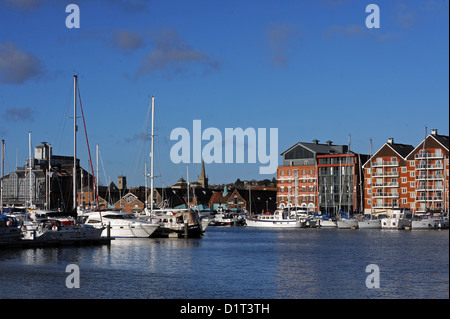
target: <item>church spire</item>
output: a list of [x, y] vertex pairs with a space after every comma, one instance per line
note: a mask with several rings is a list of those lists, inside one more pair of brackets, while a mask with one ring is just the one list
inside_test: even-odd
[[205, 172], [205, 168], [203, 159], [202, 158], [202, 163], [200, 179], [199, 177], [198, 182], [202, 187], [202, 188], [207, 189], [208, 187], [208, 179]]

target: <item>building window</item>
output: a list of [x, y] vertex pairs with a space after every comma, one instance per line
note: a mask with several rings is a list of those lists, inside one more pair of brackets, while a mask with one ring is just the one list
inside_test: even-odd
[[409, 164], [410, 162], [410, 167], [415, 167], [415, 161], [410, 161]]
[[415, 192], [411, 192], [410, 194], [410, 198], [415, 198]]
[[404, 176], [402, 179], [402, 183], [407, 183], [407, 180]]
[[415, 172], [413, 171], [411, 172], [410, 173], [410, 177], [415, 177]]
[[407, 188], [402, 188], [402, 193], [405, 194], [407, 193]]

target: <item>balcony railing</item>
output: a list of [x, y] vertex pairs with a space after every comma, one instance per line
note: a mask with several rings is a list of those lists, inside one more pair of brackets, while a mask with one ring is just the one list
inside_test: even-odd
[[375, 203], [371, 206], [374, 208], [398, 208], [401, 207], [397, 204], [394, 204], [394, 205], [391, 203]]
[[414, 158], [417, 159], [434, 158], [443, 158], [443, 153], [439, 153], [435, 152], [431, 153], [432, 152], [426, 152], [426, 156], [424, 153], [421, 153], [415, 154]]
[[416, 176], [416, 180], [443, 180], [444, 178], [443, 174], [420, 174]]
[[428, 202], [435, 201], [443, 201], [443, 197], [441, 196], [419, 196], [418, 198], [417, 196], [417, 201], [421, 202], [430, 201]]
[[372, 187], [399, 187], [399, 183], [397, 182], [387, 182], [385, 183], [376, 183], [372, 184]]
[[443, 169], [443, 164], [427, 164], [429, 165], [423, 164], [419, 164], [421, 165], [416, 165], [416, 169], [418, 170], [433, 169]]
[[399, 173], [397, 172], [375, 172], [372, 177], [398, 177], [399, 175]]
[[381, 167], [390, 166], [390, 167], [394, 166], [398, 166], [399, 164], [399, 162], [397, 161], [381, 161], [376, 161], [372, 163], [373, 167]]
[[373, 196], [375, 198], [380, 198], [384, 197], [391, 198], [397, 198], [399, 197], [399, 193], [391, 192], [387, 192], [385, 193], [374, 193]]

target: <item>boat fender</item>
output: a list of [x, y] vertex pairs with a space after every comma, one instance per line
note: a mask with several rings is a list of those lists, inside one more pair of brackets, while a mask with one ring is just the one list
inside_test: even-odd
[[57, 230], [57, 226], [55, 224], [52, 229], [55, 230]]

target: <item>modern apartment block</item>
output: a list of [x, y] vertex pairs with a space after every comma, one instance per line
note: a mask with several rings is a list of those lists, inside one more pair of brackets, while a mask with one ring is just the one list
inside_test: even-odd
[[394, 143], [392, 137], [363, 166], [365, 175], [365, 213], [388, 213], [394, 208], [404, 207], [410, 209], [417, 214], [448, 211], [449, 193], [449, 136], [439, 135], [434, 128], [418, 146]]
[[369, 156], [354, 153], [350, 151], [348, 145], [333, 145], [332, 141], [328, 141], [324, 144], [320, 144], [318, 140], [313, 140], [313, 143], [299, 142], [282, 153], [283, 159], [283, 165], [277, 168], [277, 208], [281, 209], [287, 207], [302, 207], [314, 212], [336, 214], [341, 210], [347, 212], [361, 211], [363, 203], [362, 197], [363, 193], [362, 173], [361, 166], [367, 160]]

